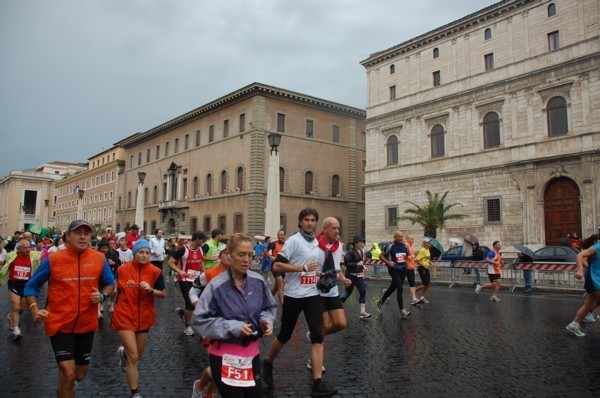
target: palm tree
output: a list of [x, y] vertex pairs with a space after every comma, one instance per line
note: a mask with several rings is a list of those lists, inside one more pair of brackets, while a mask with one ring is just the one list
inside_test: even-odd
[[450, 220], [460, 220], [467, 216], [463, 214], [449, 214], [450, 209], [456, 206], [462, 206], [460, 203], [446, 204], [444, 202], [449, 192], [448, 190], [440, 197], [438, 193], [432, 194], [428, 189], [426, 192], [428, 202], [423, 207], [409, 201], [405, 202], [411, 204], [414, 208], [409, 208], [404, 211], [407, 215], [400, 216], [397, 220], [407, 220], [413, 224], [418, 224], [424, 227], [424, 234], [429, 237], [436, 238], [438, 228], [443, 228], [446, 222]]

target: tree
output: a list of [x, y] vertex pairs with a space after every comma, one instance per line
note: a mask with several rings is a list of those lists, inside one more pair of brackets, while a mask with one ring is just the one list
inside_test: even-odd
[[409, 201], [405, 201], [414, 207], [409, 208], [404, 211], [407, 215], [400, 216], [397, 220], [408, 220], [413, 224], [418, 224], [424, 227], [424, 235], [429, 237], [436, 238], [438, 228], [443, 228], [446, 222], [450, 220], [460, 220], [467, 216], [463, 214], [449, 214], [450, 209], [456, 206], [462, 206], [460, 203], [446, 204], [444, 202], [449, 192], [448, 190], [440, 197], [438, 193], [432, 194], [428, 189], [426, 192], [428, 202], [424, 206], [420, 206], [415, 203]]

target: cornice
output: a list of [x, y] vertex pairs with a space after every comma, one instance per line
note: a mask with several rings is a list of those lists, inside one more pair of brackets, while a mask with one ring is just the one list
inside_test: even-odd
[[126, 148], [182, 125], [224, 108], [242, 100], [258, 95], [262, 95], [285, 100], [325, 110], [325, 111], [334, 112], [361, 119], [366, 119], [366, 111], [362, 109], [356, 108], [279, 88], [259, 83], [253, 83], [238, 90], [171, 120], [145, 132], [137, 133], [115, 144]]
[[511, 12], [528, 4], [538, 1], [539, 0], [503, 0], [457, 20], [411, 39], [388, 49], [371, 54], [370, 57], [360, 62], [363, 67], [368, 68], [388, 60], [413, 51], [437, 41], [460, 33], [461, 34], [479, 25], [487, 24], [492, 20], [504, 14]]

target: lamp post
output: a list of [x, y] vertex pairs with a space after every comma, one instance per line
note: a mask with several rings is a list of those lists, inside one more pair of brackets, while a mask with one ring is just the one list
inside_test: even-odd
[[270, 152], [268, 173], [267, 180], [267, 194], [265, 212], [265, 235], [270, 236], [276, 236], [280, 226], [280, 202], [279, 179], [279, 166], [278, 147], [280, 144], [282, 136], [280, 133], [270, 133], [268, 136], [268, 141], [271, 148]]
[[79, 188], [78, 194], [79, 198], [78, 209], [78, 213], [77, 218], [81, 220], [82, 218], [83, 220], [83, 202], [84, 190], [80, 189]]
[[146, 176], [146, 172], [138, 172], [138, 187], [136, 207], [135, 218], [135, 222], [142, 230], [144, 227], [143, 223], [144, 221], [144, 205], [145, 201], [144, 188], [144, 181]]

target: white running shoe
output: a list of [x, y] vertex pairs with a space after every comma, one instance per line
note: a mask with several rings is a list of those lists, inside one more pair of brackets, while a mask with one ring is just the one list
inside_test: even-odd
[[14, 327], [13, 332], [13, 339], [15, 343], [20, 342], [20, 341], [23, 337], [21, 330], [19, 327]]
[[498, 302], [502, 300], [496, 296], [492, 296], [488, 299], [493, 302]]
[[[311, 359], [310, 357], [307, 362], [306, 367], [310, 370], [312, 370], [312, 366]], [[322, 372], [325, 372], [326, 370], [325, 366], [323, 364], [322, 366]]]
[[596, 322], [596, 321], [593, 314], [590, 312], [581, 320], [584, 322], [590, 323], [592, 322]]
[[475, 293], [478, 294], [480, 293], [481, 289], [481, 285], [477, 284], [475, 288]]
[[204, 387], [203, 389], [200, 385], [201, 381], [202, 380], [198, 379], [194, 382], [193, 389], [192, 398], [205, 398], [206, 394], [206, 389], [210, 387], [208, 386]]
[[361, 312], [359, 316], [360, 319], [363, 320], [368, 318], [371, 317], [371, 313], [369, 313], [365, 311], [363, 312]]
[[412, 313], [406, 310], [407, 309], [402, 309], [401, 313], [402, 317], [402, 319], [407, 319], [408, 317], [408, 316]]
[[580, 327], [581, 326], [573, 321], [568, 325], [567, 325], [566, 329], [574, 334], [578, 337], [585, 337], [585, 332], [584, 334]]
[[119, 346], [117, 350], [119, 358], [119, 366], [122, 370], [124, 373], [126, 370], [126, 357], [124, 352], [124, 348], [123, 346]]
[[192, 328], [190, 327], [192, 326], [187, 326], [184, 330], [184, 334], [188, 336], [194, 336], [194, 332]]

